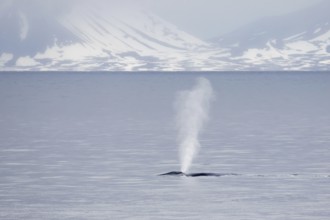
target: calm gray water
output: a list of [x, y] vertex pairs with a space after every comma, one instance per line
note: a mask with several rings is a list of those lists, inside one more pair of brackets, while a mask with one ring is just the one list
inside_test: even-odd
[[[114, 74], [104, 73], [0, 73], [0, 220], [17, 219], [76, 220], [113, 219], [242, 219], [246, 220], [265, 219], [313, 220], [314, 219], [330, 219], [330, 74], [324, 73], [286, 73], [153, 73]], [[179, 170], [173, 102], [178, 91], [191, 88], [199, 75], [210, 79], [216, 93], [216, 100], [211, 109], [210, 120], [201, 137], [202, 148], [192, 167], [191, 172], [237, 173], [242, 175], [236, 176], [190, 178], [186, 177], [161, 177], [156, 174]]]

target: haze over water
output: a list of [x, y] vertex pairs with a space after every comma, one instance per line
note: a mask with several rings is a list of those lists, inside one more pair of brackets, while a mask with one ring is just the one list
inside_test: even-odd
[[[330, 215], [330, 161], [330, 75], [326, 73], [266, 73], [120, 73], [116, 74], [102, 73], [0, 73], [0, 219], [202, 219], [303, 219], [310, 220], [328, 219]], [[237, 173], [242, 175], [216, 178], [161, 177], [157, 174], [180, 169], [173, 103], [178, 91], [189, 90], [195, 82], [196, 77], [204, 77], [210, 81], [218, 99], [212, 105], [209, 121], [200, 137], [201, 148], [189, 172]]]

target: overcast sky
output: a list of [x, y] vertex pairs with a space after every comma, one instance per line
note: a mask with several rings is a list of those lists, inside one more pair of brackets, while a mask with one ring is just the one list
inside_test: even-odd
[[185, 31], [203, 39], [207, 39], [220, 36], [220, 35], [231, 31], [243, 25], [263, 17], [268, 16], [280, 15], [305, 8], [322, 1], [323, 0], [0, 0], [0, 14], [9, 5], [13, 3], [19, 5], [24, 5], [32, 10], [44, 11], [50, 16], [63, 10], [73, 3], [81, 5], [84, 2], [95, 4], [95, 2], [104, 2], [109, 9], [119, 7], [145, 7], [155, 12], [168, 21], [174, 24]]
[[322, 1], [323, 0], [155, 0], [147, 2], [151, 8], [159, 13], [164, 18], [175, 24], [190, 33], [204, 39], [216, 37], [224, 33], [229, 32], [245, 24], [266, 16], [281, 15], [307, 7]]

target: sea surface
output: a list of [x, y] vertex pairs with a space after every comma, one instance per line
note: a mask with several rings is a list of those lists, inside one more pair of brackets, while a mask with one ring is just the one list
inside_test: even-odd
[[[151, 219], [166, 219], [283, 220], [330, 220], [330, 73], [302, 72], [218, 73], [50, 73], [16, 72], [12, 73], [0, 73], [0, 219], [48, 220]], [[174, 100], [179, 91], [191, 89], [197, 77], [204, 77], [210, 80], [217, 96], [210, 109], [209, 121], [200, 137], [201, 148], [189, 172], [235, 173], [240, 175], [216, 177], [199, 177], [159, 176], [158, 174], [180, 170], [175, 122]]]

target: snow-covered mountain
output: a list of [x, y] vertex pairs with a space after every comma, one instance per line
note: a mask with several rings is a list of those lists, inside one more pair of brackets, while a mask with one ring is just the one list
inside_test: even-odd
[[198, 61], [208, 59], [200, 54], [210, 49], [210, 45], [186, 33], [152, 13], [146, 11], [118, 8], [114, 9], [106, 8], [101, 5], [95, 5], [89, 8], [82, 4], [56, 16], [48, 16], [41, 12], [37, 14], [13, 6], [8, 8], [5, 13], [1, 14], [0, 57], [0, 67], [4, 70], [172, 70], [201, 69], [204, 63]]
[[268, 17], [246, 26], [231, 33], [212, 40], [214, 44], [220, 47], [226, 48], [230, 51], [231, 57], [227, 60], [233, 62], [243, 69], [248, 69], [267, 70], [271, 69], [278, 70], [330, 70], [330, 1], [326, 0], [317, 5], [307, 9], [279, 17]]
[[0, 70], [75, 70], [90, 71], [94, 70], [127, 71], [162, 71], [201, 70], [205, 71], [236, 70], [330, 70], [330, 20], [327, 11], [330, 5], [328, 1], [311, 9], [276, 18], [268, 18], [245, 27], [234, 32], [208, 42], [199, 39], [181, 30], [154, 14], [136, 7], [128, 8], [109, 8], [101, 4], [85, 5], [81, 0], [79, 5], [72, 5], [64, 10], [53, 10], [45, 10], [35, 11], [40, 6], [28, 1], [22, 1], [26, 4], [9, 4], [4, 7], [0, 7]]

